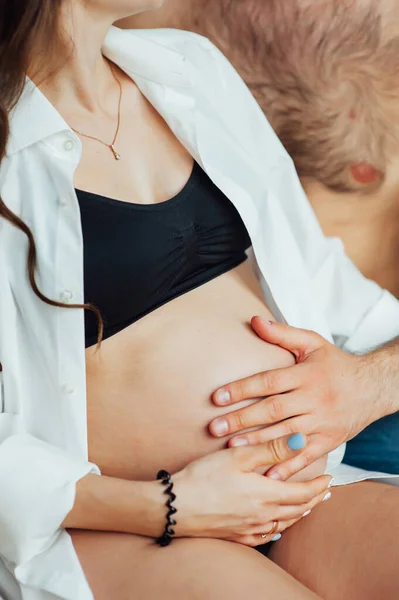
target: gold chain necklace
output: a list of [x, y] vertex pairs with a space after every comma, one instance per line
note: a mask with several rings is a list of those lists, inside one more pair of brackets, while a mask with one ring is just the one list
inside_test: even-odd
[[121, 117], [121, 106], [123, 94], [122, 84], [116, 76], [112, 67], [111, 66], [111, 70], [115, 80], [118, 84], [120, 91], [118, 107], [118, 116], [116, 132], [113, 140], [111, 144], [109, 144], [98, 138], [97, 137], [88, 135], [77, 130], [71, 127], [73, 131], [79, 135], [99, 142], [104, 145], [108, 147], [112, 152], [114, 156], [115, 160], [119, 161], [123, 157], [116, 151], [115, 147], [115, 143], [117, 139], [120, 127]]

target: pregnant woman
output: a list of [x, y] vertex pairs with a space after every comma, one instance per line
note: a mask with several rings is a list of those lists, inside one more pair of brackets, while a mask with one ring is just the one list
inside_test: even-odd
[[[270, 541], [330, 496], [324, 459], [299, 475], [299, 481], [280, 482], [261, 476], [271, 464], [285, 460], [303, 443], [300, 436], [258, 447], [222, 450], [225, 443], [208, 435], [208, 423], [224, 411], [213, 406], [209, 397], [218, 386], [257, 372], [293, 364], [291, 354], [259, 340], [247, 324], [254, 313], [266, 319], [282, 318], [283, 296], [298, 294], [298, 311], [307, 310], [300, 287], [284, 287], [285, 275], [266, 285], [265, 220], [276, 215], [269, 232], [278, 247], [285, 228], [278, 212], [267, 214], [267, 189], [278, 188], [278, 172], [285, 171], [294, 198], [301, 192], [287, 158], [247, 90], [233, 70], [207, 41], [182, 32], [122, 32], [110, 26], [119, 18], [160, 5], [159, 0], [26, 0], [11, 4], [1, 0], [0, 78], [1, 84], [0, 325], [1, 394], [0, 419], [0, 592], [7, 600], [171, 598], [262, 598], [313, 599], [316, 580], [303, 586], [251, 547]], [[356, 502], [357, 515], [330, 543], [333, 559], [344, 544], [358, 563], [366, 535], [359, 519], [371, 519], [378, 501], [380, 515], [398, 516], [398, 490], [366, 484], [336, 492], [331, 513], [316, 507], [308, 537], [322, 553], [325, 527], [339, 523], [339, 515]], [[385, 598], [393, 597], [398, 544], [393, 528], [382, 522], [378, 531], [390, 553], [371, 549], [367, 557], [377, 581], [386, 577]], [[371, 591], [372, 580], [355, 575], [339, 597], [366, 598], [360, 585]], [[327, 563], [318, 567], [317, 580], [334, 592]], [[288, 552], [302, 553], [294, 538]], [[167, 515], [175, 533], [165, 527]], [[173, 540], [167, 549], [158, 546]]]

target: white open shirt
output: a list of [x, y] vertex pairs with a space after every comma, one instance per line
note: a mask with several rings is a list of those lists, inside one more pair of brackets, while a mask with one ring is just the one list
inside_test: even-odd
[[[210, 42], [194, 34], [170, 30], [128, 32], [112, 28], [104, 45], [104, 54], [129, 74], [191, 154], [238, 209], [251, 237], [257, 270], [267, 303], [276, 317], [292, 325], [314, 330], [352, 352], [367, 349], [399, 335], [399, 302], [373, 282], [366, 280], [346, 257], [340, 240], [325, 238], [302, 189], [292, 163], [251, 94], [233, 68]], [[0, 220], [0, 361], [3, 366], [0, 384], [0, 594], [9, 600], [89, 600], [93, 598], [68, 534], [59, 528], [74, 502], [76, 482], [89, 472], [100, 473], [96, 466], [88, 462], [86, 407], [84, 320], [83, 310], [48, 307], [33, 294], [26, 273], [27, 241], [25, 235], [4, 220]], [[31, 227], [38, 247], [38, 286], [47, 296], [68, 303], [83, 303], [83, 247], [79, 209], [74, 187], [74, 173], [81, 156], [81, 142], [39, 90], [28, 80], [26, 89], [13, 114], [7, 155], [0, 167], [0, 193], [7, 205]], [[356, 469], [337, 467], [343, 455], [343, 447], [330, 456], [329, 469], [340, 484], [372, 476]]]

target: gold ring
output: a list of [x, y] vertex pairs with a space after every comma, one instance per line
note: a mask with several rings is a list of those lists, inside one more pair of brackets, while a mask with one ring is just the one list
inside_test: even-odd
[[273, 525], [271, 531], [263, 534], [261, 534], [261, 538], [264, 539], [270, 536], [271, 535], [273, 535], [278, 531], [279, 527], [279, 521], [273, 521]]

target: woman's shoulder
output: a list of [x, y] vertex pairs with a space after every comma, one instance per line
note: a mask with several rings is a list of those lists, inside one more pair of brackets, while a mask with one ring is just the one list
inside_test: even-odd
[[206, 95], [210, 94], [221, 103], [226, 103], [233, 108], [236, 105], [251, 111], [257, 104], [240, 75], [220, 50], [207, 38], [196, 33], [182, 30], [162, 28], [161, 29], [123, 30], [113, 27], [108, 38], [109, 45], [121, 48], [126, 48], [129, 55], [142, 69], [143, 65], [140, 56], [146, 55], [145, 67], [149, 68], [152, 74], [162, 63], [162, 68], [179, 68], [179, 61], [185, 62], [191, 73], [191, 78], [195, 83], [194, 87], [203, 91]]
[[217, 47], [206, 37], [196, 33], [184, 30], [168, 28], [148, 29], [135, 29], [121, 30], [114, 27], [113, 31], [117, 30], [118, 36], [123, 32], [149, 41], [171, 49], [184, 54], [190, 50], [201, 49], [208, 53]]
[[128, 60], [132, 60], [141, 69], [149, 66], [151, 72], [158, 67], [165, 69], [179, 69], [179, 61], [192, 66], [203, 73], [212, 73], [217, 68], [221, 54], [214, 44], [204, 36], [191, 32], [183, 30], [163, 28], [157, 29], [140, 29], [122, 30], [114, 26], [106, 37], [105, 45], [106, 54], [117, 59], [119, 53]]

